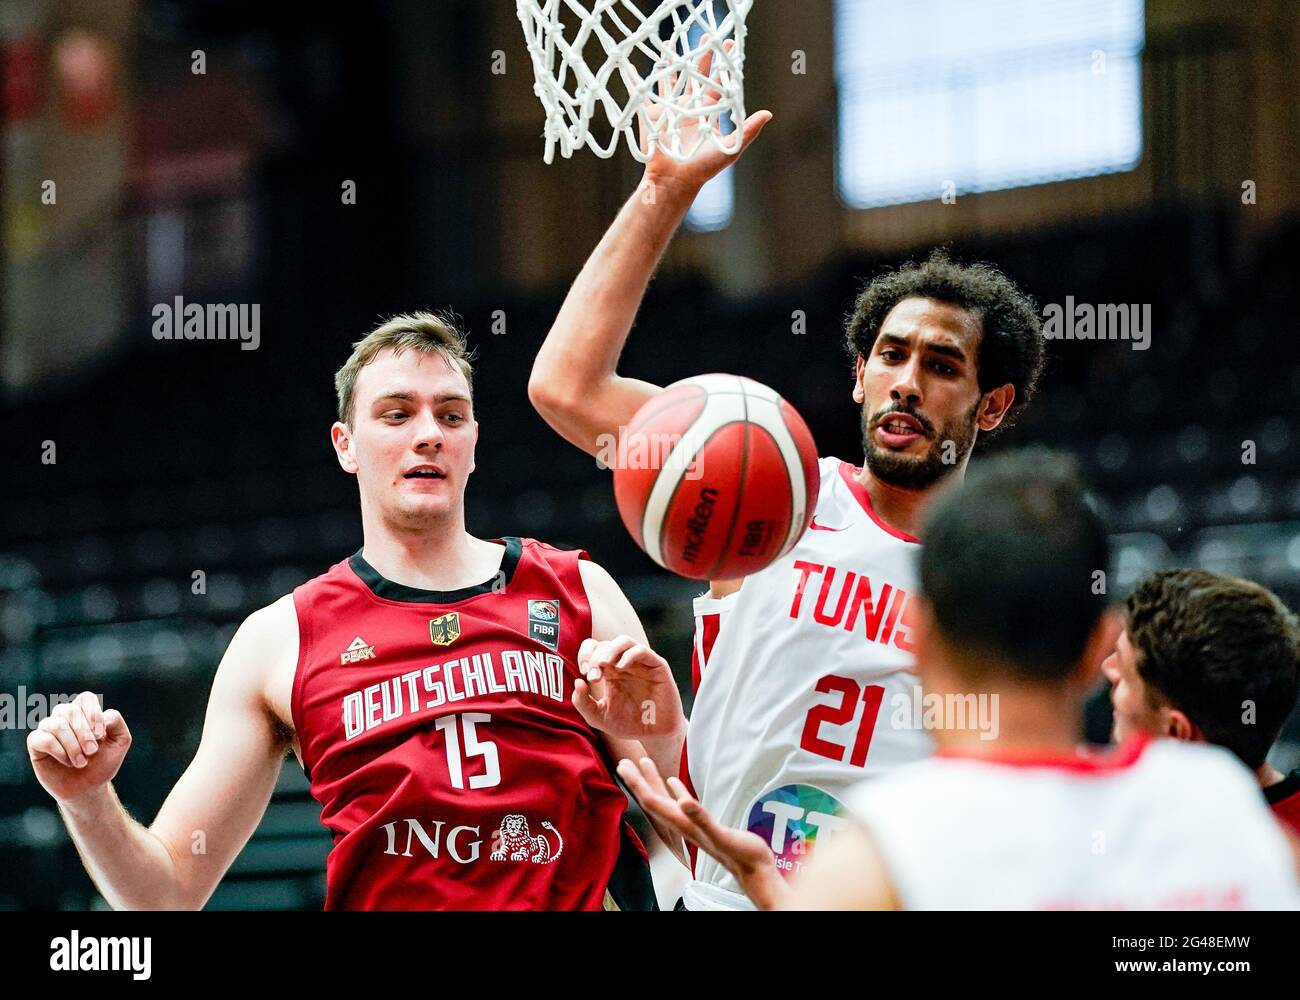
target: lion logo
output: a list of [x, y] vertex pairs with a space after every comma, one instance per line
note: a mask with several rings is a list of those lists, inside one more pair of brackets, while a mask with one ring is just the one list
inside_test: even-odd
[[509, 814], [503, 817], [498, 830], [498, 845], [490, 854], [491, 861], [529, 861], [535, 864], [549, 864], [557, 860], [563, 852], [564, 843], [562, 837], [550, 822], [543, 821], [541, 827], [554, 833], [557, 845], [553, 853], [548, 839], [543, 833], [531, 837], [527, 817], [522, 814]]

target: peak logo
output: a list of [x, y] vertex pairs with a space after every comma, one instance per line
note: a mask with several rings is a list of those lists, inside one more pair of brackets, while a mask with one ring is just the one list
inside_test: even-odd
[[375, 658], [375, 651], [373, 646], [367, 644], [362, 637], [358, 636], [353, 641], [341, 655], [341, 664], [347, 664]]

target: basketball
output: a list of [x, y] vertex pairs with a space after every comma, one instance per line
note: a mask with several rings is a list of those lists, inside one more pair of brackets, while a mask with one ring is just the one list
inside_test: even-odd
[[712, 373], [676, 382], [641, 406], [623, 434], [613, 466], [615, 497], [623, 522], [639, 546], [659, 565], [689, 579], [732, 579], [758, 572], [789, 550], [805, 530], [816, 505], [819, 486], [817, 451], [810, 431], [796, 410], [771, 388], [745, 377]]

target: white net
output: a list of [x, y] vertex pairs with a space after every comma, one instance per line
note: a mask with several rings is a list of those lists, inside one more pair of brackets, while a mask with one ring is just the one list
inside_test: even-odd
[[[707, 142], [731, 154], [739, 151], [744, 117], [744, 63], [745, 17], [754, 0], [516, 0], [536, 78], [535, 91], [545, 110], [546, 163], [552, 162], [556, 147], [566, 159], [585, 144], [601, 157], [611, 157], [622, 138], [638, 161], [648, 161], [656, 148], [678, 159], [690, 158]], [[644, 149], [637, 132], [643, 127], [648, 140]]]

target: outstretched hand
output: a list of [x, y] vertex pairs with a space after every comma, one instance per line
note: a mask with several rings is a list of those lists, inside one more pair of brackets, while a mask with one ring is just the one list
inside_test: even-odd
[[[740, 157], [773, 117], [770, 111], [761, 110], [750, 114], [741, 126], [741, 142], [739, 150], [733, 154], [727, 154], [710, 142], [703, 142], [693, 156], [683, 161], [666, 154], [656, 146], [646, 168], [646, 181], [651, 184], [663, 183], [682, 187], [695, 192]], [[639, 117], [639, 134], [642, 151], [650, 151], [649, 125], [660, 121], [665, 111], [653, 101], [647, 101]], [[679, 128], [682, 147], [689, 149], [699, 141], [706, 127], [697, 120], [689, 119]], [[681, 74], [670, 74], [658, 82], [659, 100], [664, 100], [676, 93]], [[696, 69], [700, 78], [708, 79], [715, 55], [711, 47], [700, 56]], [[721, 94], [711, 87], [704, 95], [705, 103], [719, 102]], [[685, 85], [693, 96], [707, 85], [693, 79]], [[729, 53], [734, 47], [735, 41], [728, 39], [723, 46]]]
[[643, 758], [638, 765], [627, 759], [620, 760], [616, 770], [648, 815], [673, 830], [720, 862], [733, 876], [756, 906], [765, 910], [776, 909], [788, 900], [790, 890], [776, 868], [774, 855], [762, 838], [749, 831], [732, 829], [718, 824], [690, 793], [678, 778], [670, 776], [666, 784], [650, 758]]

